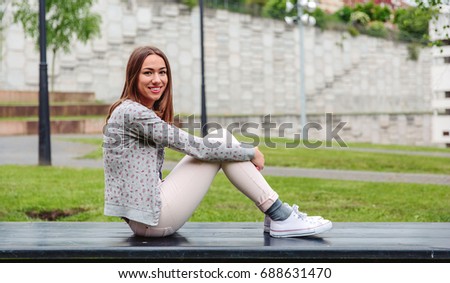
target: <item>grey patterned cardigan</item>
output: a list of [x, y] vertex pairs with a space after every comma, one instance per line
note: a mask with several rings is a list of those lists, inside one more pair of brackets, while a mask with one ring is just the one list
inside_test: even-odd
[[202, 138], [193, 136], [186, 132], [161, 120], [154, 112], [141, 104], [127, 99], [119, 105], [113, 112], [103, 130], [103, 154], [105, 181], [104, 208], [104, 215], [123, 217], [149, 225], [157, 225], [160, 213], [161, 202], [160, 197], [161, 171], [164, 159], [164, 147], [168, 147], [204, 161], [242, 161], [251, 160], [254, 155], [254, 148], [248, 148], [238, 144], [228, 145], [224, 143], [219, 146], [212, 146]]

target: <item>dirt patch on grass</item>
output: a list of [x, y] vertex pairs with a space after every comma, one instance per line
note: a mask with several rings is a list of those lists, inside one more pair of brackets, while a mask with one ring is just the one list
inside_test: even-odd
[[30, 211], [26, 212], [26, 215], [31, 218], [39, 219], [47, 221], [54, 221], [67, 217], [78, 214], [79, 213], [87, 211], [87, 209], [81, 208], [75, 208], [71, 209], [67, 209], [63, 210], [59, 209], [46, 211]]

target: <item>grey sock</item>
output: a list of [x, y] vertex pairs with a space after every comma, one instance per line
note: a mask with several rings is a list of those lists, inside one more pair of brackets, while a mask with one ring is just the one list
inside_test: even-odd
[[288, 206], [283, 205], [283, 204], [278, 198], [277, 201], [264, 213], [267, 215], [273, 220], [276, 221], [280, 221], [284, 220], [288, 218], [292, 212], [292, 208]]

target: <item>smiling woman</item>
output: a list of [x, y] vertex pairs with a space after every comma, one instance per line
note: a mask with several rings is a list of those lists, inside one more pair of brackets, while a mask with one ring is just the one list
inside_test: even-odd
[[[105, 180], [105, 215], [120, 217], [125, 220], [136, 235], [148, 237], [161, 237], [171, 235], [183, 226], [191, 216], [204, 197], [220, 168], [235, 187], [252, 201], [266, 216], [267, 231], [274, 237], [292, 237], [314, 235], [330, 230], [332, 226], [331, 222], [320, 217], [311, 217], [282, 202], [260, 172], [264, 167], [264, 156], [258, 148], [250, 148], [238, 142], [228, 131], [221, 129], [212, 132], [204, 138], [194, 136], [173, 125], [172, 80], [169, 62], [163, 52], [152, 46], [136, 48], [131, 55], [127, 66], [125, 83], [120, 99], [112, 105], [104, 129], [103, 153]], [[186, 154], [165, 179], [161, 176], [166, 147]]]
[[[168, 123], [173, 123], [172, 80], [170, 64], [168, 59], [162, 51], [154, 47], [146, 46], [135, 49], [132, 55], [129, 59], [126, 70], [126, 78], [120, 99], [111, 106], [107, 119], [108, 120], [116, 107], [126, 100], [130, 100], [145, 105], [146, 103], [140, 100], [147, 99], [153, 100], [157, 95], [153, 94], [151, 89], [159, 94], [159, 97], [151, 103], [151, 108], [157, 116]], [[149, 89], [151, 94], [148, 98], [142, 97], [146, 95]], [[158, 93], [158, 88], [160, 89]]]

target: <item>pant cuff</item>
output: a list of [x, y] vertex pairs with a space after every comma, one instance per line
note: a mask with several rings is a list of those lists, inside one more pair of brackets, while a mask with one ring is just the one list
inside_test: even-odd
[[258, 204], [257, 203], [257, 207], [263, 212], [266, 212], [276, 201], [279, 197], [277, 193], [275, 192], [266, 199]]

